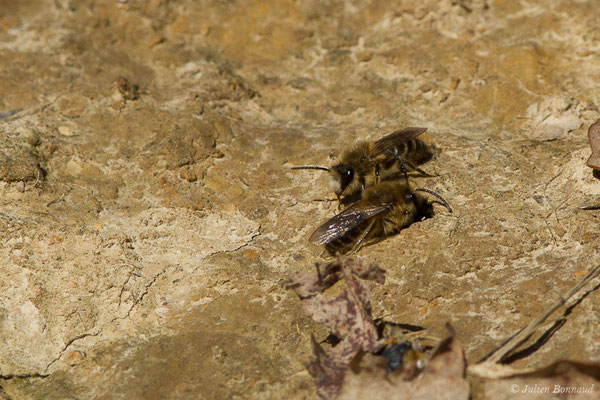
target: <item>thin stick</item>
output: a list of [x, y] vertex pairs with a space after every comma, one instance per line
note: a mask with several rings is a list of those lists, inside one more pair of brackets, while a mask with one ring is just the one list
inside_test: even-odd
[[539, 316], [528, 324], [526, 327], [522, 328], [509, 338], [501, 345], [489, 353], [476, 364], [487, 363], [498, 363], [509, 353], [515, 349], [527, 340], [544, 322], [551, 314], [566, 303], [590, 281], [596, 277], [600, 272], [600, 265], [591, 270], [576, 286], [574, 286], [565, 297], [561, 297], [558, 301]]
[[54, 204], [63, 201], [65, 201], [66, 196], [67, 196], [71, 193], [72, 189], [72, 187], [70, 186], [68, 186], [68, 191], [59, 198], [57, 199], [55, 199], [46, 204], [46, 207], [49, 207]]
[[36, 169], [36, 178], [35, 182], [32, 187], [35, 188], [36, 188], [39, 182], [40, 176], [40, 174], [39, 169]]

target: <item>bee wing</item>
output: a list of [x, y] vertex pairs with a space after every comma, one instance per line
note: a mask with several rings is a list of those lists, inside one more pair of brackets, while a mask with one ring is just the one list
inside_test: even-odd
[[324, 223], [314, 231], [309, 240], [313, 243], [320, 245], [323, 245], [331, 242], [341, 237], [358, 225], [371, 218], [388, 210], [390, 206], [381, 205], [376, 207], [360, 208], [355, 208], [351, 207], [344, 210]]
[[378, 140], [374, 144], [374, 149], [370, 152], [369, 157], [374, 158], [380, 155], [385, 153], [388, 149], [392, 149], [399, 144], [409, 140], [416, 137], [425, 132], [427, 128], [410, 127], [404, 129], [398, 130]]

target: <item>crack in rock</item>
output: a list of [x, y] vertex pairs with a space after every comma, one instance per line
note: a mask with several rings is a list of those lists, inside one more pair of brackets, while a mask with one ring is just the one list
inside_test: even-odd
[[[85, 333], [77, 336], [69, 340], [56, 358], [49, 363], [46, 367], [44, 371], [48, 371], [50, 367], [62, 357], [65, 352], [75, 341], [91, 336], [97, 336], [101, 333], [102, 329], [95, 333]], [[45, 374], [46, 377], [50, 374]]]

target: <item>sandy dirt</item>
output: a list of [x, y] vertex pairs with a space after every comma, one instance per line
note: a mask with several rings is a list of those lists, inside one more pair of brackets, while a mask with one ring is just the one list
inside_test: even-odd
[[[452, 204], [452, 215], [436, 203], [436, 215], [358, 253], [387, 271], [386, 283], [372, 292], [373, 315], [388, 321], [424, 327], [435, 334], [451, 322], [470, 362], [477, 360], [551, 304], [598, 263], [600, 213], [578, 207], [599, 202], [600, 184], [584, 164], [589, 155], [586, 128], [599, 117], [600, 47], [600, 10], [593, 1], [549, 0], [377, 1], [328, 1], [56, 0], [0, 1], [0, 380], [0, 399], [110, 399], [315, 398], [315, 386], [304, 365], [310, 355], [310, 334], [324, 340], [328, 332], [309, 318], [285, 283], [293, 271], [311, 271], [322, 250], [307, 241], [313, 230], [338, 210], [333, 198], [323, 172], [289, 170], [296, 165], [330, 165], [330, 154], [357, 140], [378, 138], [406, 125], [428, 127], [422, 139], [434, 148], [434, 157], [422, 168], [436, 177], [414, 178], [415, 185], [436, 191]], [[600, 343], [600, 291], [591, 292], [569, 313], [567, 322], [544, 344], [514, 366], [539, 366], [561, 358], [597, 360]], [[484, 397], [472, 380], [475, 398]]]

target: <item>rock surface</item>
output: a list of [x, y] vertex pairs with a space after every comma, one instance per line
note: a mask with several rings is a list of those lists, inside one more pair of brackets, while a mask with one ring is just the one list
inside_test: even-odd
[[[311, 332], [319, 339], [328, 335], [305, 315], [297, 298], [283, 284], [293, 271], [311, 270], [321, 251], [306, 241], [313, 229], [336, 212], [335, 202], [313, 200], [331, 198], [324, 175], [315, 171], [290, 171], [290, 166], [329, 163], [329, 154], [354, 141], [377, 138], [405, 126], [429, 127], [423, 138], [436, 152], [423, 169], [438, 177], [414, 179], [416, 185], [437, 191], [454, 207], [453, 215], [437, 204], [436, 215], [358, 253], [386, 269], [387, 283], [372, 293], [373, 316], [441, 331], [446, 320], [454, 324], [469, 361], [475, 361], [546, 308], [599, 262], [598, 211], [580, 211], [578, 207], [599, 201], [600, 184], [584, 164], [590, 153], [585, 132], [599, 115], [600, 48], [599, 9], [592, 1], [503, 1], [481, 0], [405, 2], [371, 1], [167, 1], [0, 0], [0, 341], [0, 397], [9, 399], [120, 398], [314, 398], [315, 387], [303, 364], [308, 358]], [[569, 315], [567, 323], [540, 349], [517, 365], [537, 365], [561, 358], [592, 359], [600, 342], [600, 293], [592, 291]], [[120, 76], [128, 80], [131, 91], [119, 91]]]

